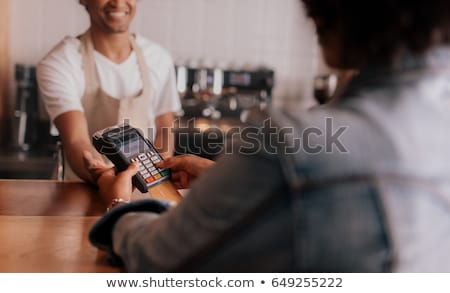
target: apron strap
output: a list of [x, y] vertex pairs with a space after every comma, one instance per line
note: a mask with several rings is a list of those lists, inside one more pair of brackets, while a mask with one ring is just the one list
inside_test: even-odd
[[98, 73], [96, 69], [96, 65], [94, 57], [94, 48], [91, 36], [90, 31], [86, 31], [80, 38], [81, 43], [80, 50], [82, 57], [82, 63], [83, 69], [85, 76], [85, 92], [84, 96], [95, 96], [100, 88], [100, 85]]
[[149, 71], [144, 55], [143, 50], [138, 46], [136, 42], [136, 38], [134, 34], [130, 35], [130, 41], [132, 48], [136, 54], [138, 64], [140, 71], [143, 87], [142, 92], [140, 96], [149, 97], [150, 99], [150, 76]]

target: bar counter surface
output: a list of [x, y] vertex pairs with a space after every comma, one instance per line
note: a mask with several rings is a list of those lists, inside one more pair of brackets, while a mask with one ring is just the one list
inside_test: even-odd
[[37, 181], [27, 180], [0, 180], [0, 272], [29, 273], [43, 272], [47, 273], [70, 272], [78, 273], [99, 272], [107, 273], [120, 272], [120, 269], [108, 265], [105, 254], [99, 251], [90, 244], [88, 238], [89, 230], [99, 217], [105, 213], [105, 207], [98, 196], [96, 189], [86, 184], [77, 182]]

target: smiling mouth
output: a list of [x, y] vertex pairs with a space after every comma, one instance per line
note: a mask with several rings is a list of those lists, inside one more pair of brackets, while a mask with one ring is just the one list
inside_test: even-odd
[[105, 14], [110, 17], [116, 18], [127, 17], [125, 16], [129, 15], [129, 11], [105, 11]]

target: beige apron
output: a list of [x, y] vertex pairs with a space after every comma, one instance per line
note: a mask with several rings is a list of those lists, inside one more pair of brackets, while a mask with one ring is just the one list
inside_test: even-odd
[[[97, 131], [114, 125], [126, 123], [140, 129], [146, 137], [151, 133], [148, 129], [152, 124], [153, 117], [149, 116], [149, 109], [151, 109], [151, 93], [149, 73], [142, 50], [136, 44], [134, 36], [130, 37], [131, 47], [136, 54], [143, 85], [143, 89], [138, 96], [130, 98], [125, 98], [117, 99], [110, 96], [103, 91], [101, 87], [94, 57], [94, 47], [89, 31], [88, 31], [80, 37], [81, 45], [80, 49], [83, 61], [83, 69], [85, 76], [85, 92], [82, 98], [82, 103], [87, 121], [90, 136]], [[66, 163], [64, 174], [64, 180], [81, 180]]]

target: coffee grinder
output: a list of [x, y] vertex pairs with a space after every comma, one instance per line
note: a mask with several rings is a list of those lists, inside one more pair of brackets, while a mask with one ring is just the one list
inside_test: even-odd
[[38, 87], [36, 77], [36, 67], [22, 64], [16, 64], [15, 67], [16, 94], [15, 109], [13, 113], [12, 122], [13, 133], [11, 145], [15, 149], [22, 151], [29, 151], [32, 146], [36, 143], [38, 136], [39, 113], [38, 104]]

